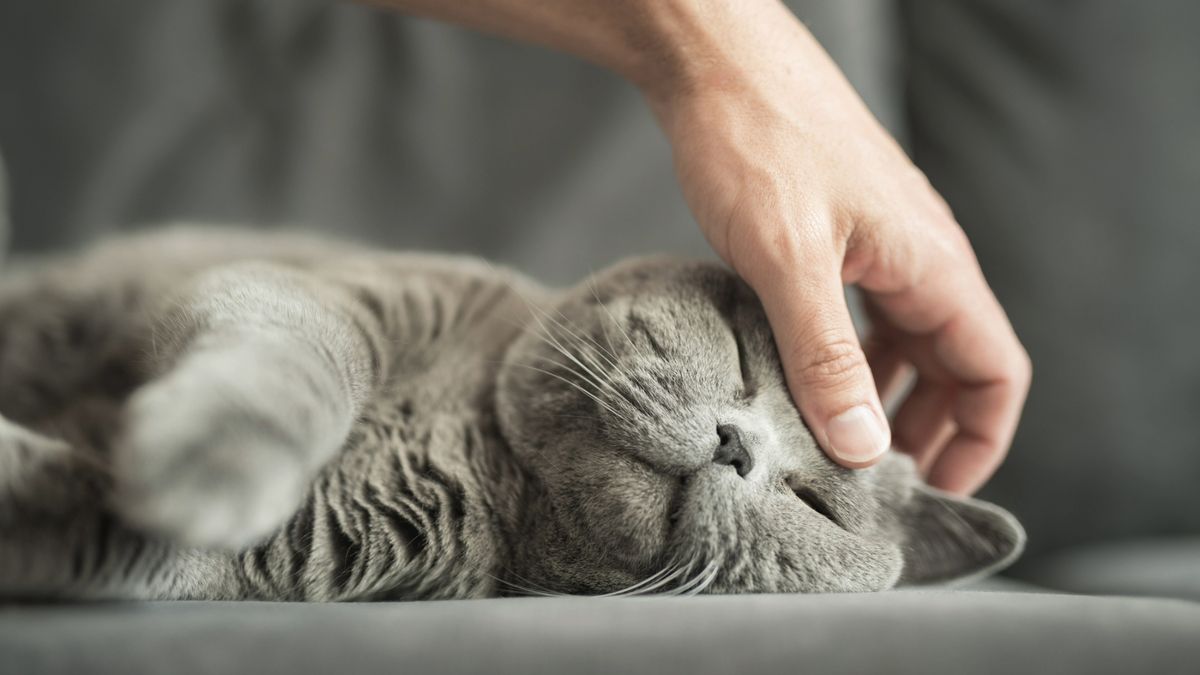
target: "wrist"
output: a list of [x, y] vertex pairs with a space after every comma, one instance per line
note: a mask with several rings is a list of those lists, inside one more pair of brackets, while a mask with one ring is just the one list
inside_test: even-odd
[[669, 127], [672, 118], [682, 109], [694, 107], [698, 99], [737, 98], [752, 100], [785, 91], [820, 90], [827, 86], [827, 70], [838, 71], [815, 39], [785, 6], [776, 0], [660, 0], [648, 21], [641, 40], [633, 40], [637, 55], [611, 67], [639, 89], [662, 124]]

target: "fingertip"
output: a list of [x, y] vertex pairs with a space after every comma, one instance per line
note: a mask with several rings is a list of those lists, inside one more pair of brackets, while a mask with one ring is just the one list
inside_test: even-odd
[[859, 404], [831, 418], [826, 425], [824, 449], [838, 463], [849, 468], [865, 468], [877, 463], [890, 446], [890, 431], [886, 419], [870, 404]]

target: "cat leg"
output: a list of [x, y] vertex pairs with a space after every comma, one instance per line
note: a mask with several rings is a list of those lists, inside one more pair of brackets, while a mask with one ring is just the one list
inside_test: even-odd
[[24, 428], [0, 416], [0, 523], [9, 524], [27, 515], [60, 516], [69, 513], [85, 503], [99, 501], [103, 471], [100, 464], [95, 458], [75, 451], [64, 441], [46, 437]]
[[84, 531], [92, 528], [104, 488], [105, 473], [96, 458], [75, 450], [65, 442], [40, 435], [0, 417], [0, 597], [42, 597], [59, 594], [67, 587], [77, 584], [82, 565], [75, 562], [86, 558], [76, 552], [89, 545], [105, 545]]
[[111, 488], [106, 466], [90, 451], [80, 450], [60, 440], [39, 435], [0, 417], [0, 601], [12, 599], [30, 600], [61, 599], [151, 599], [188, 598], [223, 599], [241, 597], [240, 582], [229, 560], [216, 553], [182, 549], [165, 540], [149, 537], [122, 525], [104, 505]]
[[166, 356], [162, 375], [135, 391], [125, 410], [125, 430], [112, 451], [116, 510], [128, 523], [193, 546], [244, 548], [267, 536], [295, 512], [319, 469], [340, 450], [365, 400], [378, 381], [380, 340], [370, 316], [346, 291], [300, 271], [263, 263], [240, 263], [207, 272], [188, 288], [158, 325], [151, 348]]

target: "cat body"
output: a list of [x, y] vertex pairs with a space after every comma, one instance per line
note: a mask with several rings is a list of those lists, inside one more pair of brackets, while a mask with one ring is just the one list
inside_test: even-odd
[[624, 263], [570, 289], [550, 290], [514, 272], [468, 258], [392, 253], [298, 237], [185, 227], [113, 241], [81, 254], [9, 268], [0, 281], [0, 553], [0, 597], [352, 600], [486, 597], [508, 593], [609, 593], [875, 590], [984, 572], [1005, 564], [1019, 552], [1023, 536], [1012, 517], [993, 506], [940, 494], [922, 486], [910, 462], [896, 456], [865, 472], [837, 468], [822, 455], [790, 402], [766, 321], [752, 293], [727, 270], [711, 263], [654, 258]]

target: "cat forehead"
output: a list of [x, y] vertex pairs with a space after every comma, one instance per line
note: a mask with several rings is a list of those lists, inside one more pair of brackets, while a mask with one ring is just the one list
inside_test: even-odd
[[729, 269], [714, 261], [693, 260], [668, 256], [652, 256], [624, 261], [590, 278], [578, 286], [565, 303], [582, 310], [591, 305], [608, 311], [607, 319], [642, 322], [663, 332], [685, 338], [707, 337], [722, 324], [732, 328], [744, 323], [765, 324], [765, 317], [761, 317], [761, 308], [752, 290]]
[[733, 272], [718, 262], [666, 256], [647, 256], [627, 260], [608, 268], [582, 284], [584, 290], [594, 292], [602, 299], [606, 296], [664, 296], [684, 300], [718, 300], [743, 290], [741, 282]]

